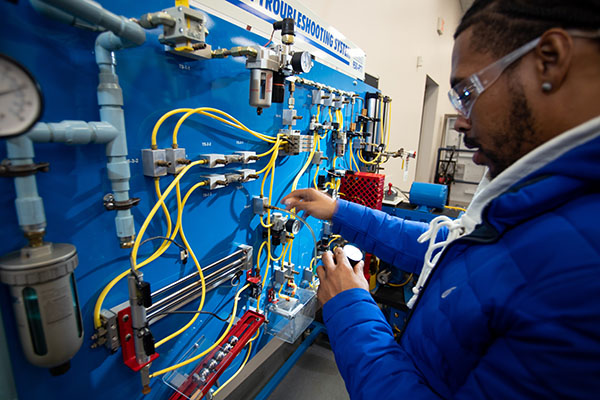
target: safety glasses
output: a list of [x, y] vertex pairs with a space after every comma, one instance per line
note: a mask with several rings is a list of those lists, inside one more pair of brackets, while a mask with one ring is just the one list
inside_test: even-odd
[[469, 118], [475, 102], [480, 95], [496, 81], [507, 67], [536, 47], [541, 38], [538, 37], [515, 50], [486, 67], [480, 71], [464, 79], [454, 86], [448, 93], [451, 102], [457, 111], [466, 118]]
[[[480, 71], [462, 80], [451, 89], [448, 94], [451, 102], [457, 111], [466, 118], [470, 118], [471, 111], [477, 98], [496, 81], [507, 67], [536, 47], [542, 37], [538, 37], [513, 51]], [[600, 38], [600, 30], [590, 31], [570, 29], [566, 31], [572, 37], [576, 37], [588, 39], [596, 39]]]

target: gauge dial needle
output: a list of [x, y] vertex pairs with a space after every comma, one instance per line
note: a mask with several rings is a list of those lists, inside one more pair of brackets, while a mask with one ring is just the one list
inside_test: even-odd
[[20, 90], [25, 87], [23, 86], [17, 86], [19, 87], [8, 89], [9, 90], [0, 91], [0, 96], [8, 94], [19, 91]]

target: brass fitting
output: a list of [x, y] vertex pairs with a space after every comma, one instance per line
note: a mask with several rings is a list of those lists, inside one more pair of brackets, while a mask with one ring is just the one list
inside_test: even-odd
[[133, 247], [135, 240], [135, 235], [131, 236], [125, 237], [121, 237], [119, 238], [120, 242], [120, 248], [124, 249], [128, 249]]
[[38, 247], [42, 246], [43, 242], [43, 238], [45, 234], [45, 231], [41, 230], [43, 231], [29, 232], [25, 232], [24, 235], [27, 240], [28, 240], [30, 248], [31, 247]]

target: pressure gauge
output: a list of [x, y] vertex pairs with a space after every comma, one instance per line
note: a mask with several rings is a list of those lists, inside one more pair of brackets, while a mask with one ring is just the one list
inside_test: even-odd
[[285, 230], [289, 233], [296, 235], [299, 231], [301, 227], [300, 221], [295, 219], [288, 219], [285, 225]]
[[308, 52], [304, 51], [302, 52], [297, 52], [293, 54], [291, 63], [293, 68], [296, 73], [308, 73], [312, 69], [313, 63], [312, 55]]
[[30, 72], [17, 62], [11, 58], [0, 54], [0, 138], [4, 138], [19, 135], [26, 132], [37, 122], [41, 115], [43, 106], [43, 102], [40, 88]]

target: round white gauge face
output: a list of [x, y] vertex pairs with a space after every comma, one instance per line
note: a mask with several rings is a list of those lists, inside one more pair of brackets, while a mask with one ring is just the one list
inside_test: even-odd
[[291, 234], [295, 235], [300, 231], [301, 225], [299, 220], [293, 219], [288, 219], [285, 227], [287, 232], [291, 233]]
[[295, 235], [300, 231], [301, 225], [301, 224], [299, 220], [292, 220], [294, 221], [293, 224], [291, 231], [293, 232], [291, 233]]
[[307, 73], [312, 69], [313, 63], [311, 54], [309, 52], [305, 51], [306, 52], [302, 52], [301, 59], [301, 66], [302, 72]]
[[42, 99], [41, 92], [37, 83], [29, 72], [23, 67], [15, 61], [4, 55], [0, 55], [0, 138], [14, 136], [27, 132], [40, 118], [42, 110]]

